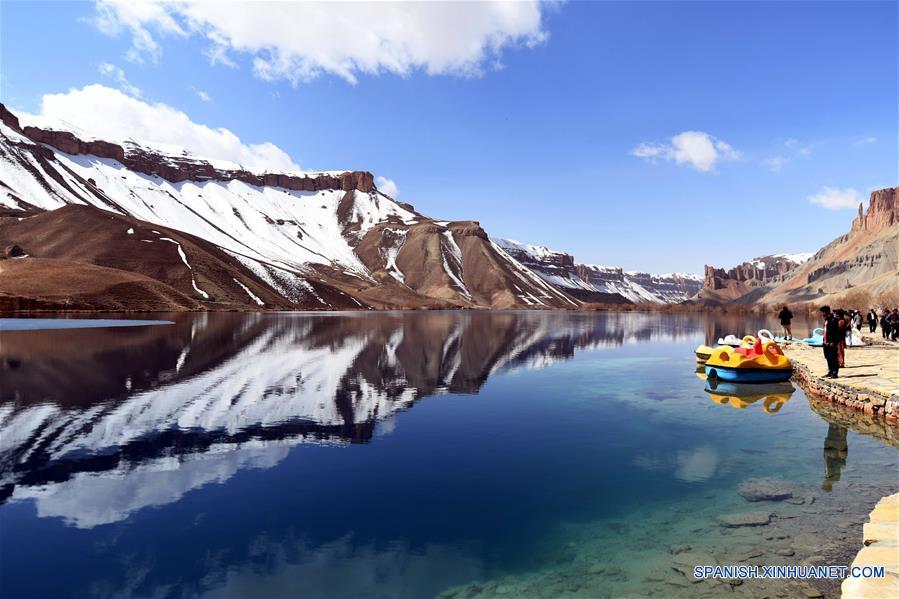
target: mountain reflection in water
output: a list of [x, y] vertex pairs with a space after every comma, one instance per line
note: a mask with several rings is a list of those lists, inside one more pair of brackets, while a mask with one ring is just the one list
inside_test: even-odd
[[[419, 312], [415, 313], [247, 314], [166, 315], [175, 324], [155, 327], [0, 332], [0, 550], [0, 593], [5, 597], [426, 597], [456, 590], [466, 596], [483, 585], [512, 583], [519, 597], [577, 582], [577, 596], [671, 596], [669, 547], [686, 542], [714, 553], [734, 539], [712, 523], [720, 514], [748, 509], [737, 488], [747, 479], [787, 478], [815, 500], [811, 526], [838, 530], [846, 517], [861, 522], [864, 503], [894, 484], [895, 453], [887, 433], [858, 418], [811, 403], [793, 386], [707, 387], [693, 372], [695, 346], [727, 334], [746, 334], [764, 326], [763, 317], [685, 314]], [[782, 524], [795, 539], [808, 534], [801, 505], [787, 504], [798, 512]], [[662, 582], [645, 579], [647, 567], [660, 574]], [[590, 574], [597, 563], [611, 573]]]
[[281, 461], [292, 446], [302, 443], [368, 443], [379, 429], [389, 431], [392, 416], [421, 398], [438, 393], [476, 394], [491, 374], [502, 370], [540, 367], [571, 358], [576, 350], [695, 335], [698, 326], [690, 316], [660, 318], [652, 314], [620, 314], [602, 319], [555, 313], [390, 313], [386, 314], [268, 315], [175, 315], [170, 327], [6, 332], [0, 338], [0, 487], [4, 500], [35, 498], [39, 516], [56, 516], [77, 527], [88, 528], [125, 519], [135, 510], [176, 501], [192, 488], [226, 480], [242, 468], [267, 468]]

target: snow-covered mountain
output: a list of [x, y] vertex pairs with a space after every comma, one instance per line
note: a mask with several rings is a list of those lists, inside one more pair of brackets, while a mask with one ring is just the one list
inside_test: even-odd
[[[123, 270], [112, 258], [117, 255], [149, 256], [154, 260], [181, 259], [181, 272], [151, 273], [133, 262], [129, 269], [169, 286], [152, 290], [159, 296], [173, 297], [173, 307], [235, 305], [258, 306], [263, 291], [279, 298], [274, 307], [326, 309], [354, 307], [405, 307], [572, 308], [579, 304], [513, 260], [473, 221], [450, 222], [431, 219], [379, 192], [370, 173], [358, 171], [271, 173], [199, 158], [183, 152], [129, 141], [112, 142], [90, 138], [85, 133], [21, 125], [16, 116], [0, 105], [0, 208], [7, 216], [26, 216], [74, 205], [89, 206], [135, 220], [124, 227], [145, 229], [144, 234], [115, 240], [105, 253], [109, 260], [86, 264]], [[19, 288], [20, 301], [57, 306], [64, 300], [80, 306], [103, 297], [102, 281], [112, 274], [93, 272], [72, 256], [72, 250], [46, 240], [36, 243], [31, 236], [14, 236], [0, 229], [0, 241], [19, 257], [34, 259], [30, 272], [76, 272], [89, 289], [63, 289], [35, 298]], [[217, 270], [194, 264], [184, 242], [173, 239], [171, 230], [189, 234], [190, 243], [209, 242], [229, 259], [217, 255]], [[0, 292], [16, 284], [0, 270]], [[89, 243], [97, 229], [87, 227], [78, 233]], [[25, 266], [7, 266], [11, 272], [20, 282]], [[150, 287], [148, 281], [127, 279], [122, 284]]]
[[492, 238], [474, 221], [440, 221], [424, 215], [379, 191], [371, 174], [363, 171], [269, 172], [224, 161], [199, 158], [182, 149], [124, 139], [103, 141], [64, 123], [22, 122], [0, 103], [0, 248], [4, 248], [0, 265], [0, 309], [164, 310], [169, 309], [552, 308], [578, 308], [584, 303], [679, 302], [693, 294], [696, 280], [688, 275], [652, 275], [590, 265], [576, 265], [569, 254]]
[[633, 271], [625, 271], [621, 268], [590, 264], [577, 264], [572, 255], [540, 245], [524, 244], [514, 240], [501, 239], [496, 242], [519, 261], [548, 282], [583, 301], [613, 303], [679, 303], [693, 296], [702, 287], [702, 278], [696, 275], [675, 273], [658, 275]]

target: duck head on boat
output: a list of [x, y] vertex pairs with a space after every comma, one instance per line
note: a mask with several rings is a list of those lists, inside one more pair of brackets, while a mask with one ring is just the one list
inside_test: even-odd
[[819, 347], [823, 346], [824, 340], [823, 336], [824, 334], [824, 328], [815, 328], [812, 333], [810, 337], [798, 340], [796, 340], [800, 342], [815, 347]]

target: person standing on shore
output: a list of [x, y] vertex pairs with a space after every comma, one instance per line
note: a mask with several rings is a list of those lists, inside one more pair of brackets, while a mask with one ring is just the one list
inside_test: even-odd
[[840, 336], [837, 342], [837, 355], [839, 367], [841, 368], [845, 367], [845, 352], [847, 335], [851, 330], [851, 321], [849, 316], [845, 310], [837, 309], [835, 312], [840, 332]]
[[837, 354], [837, 345], [836, 340], [840, 338], [840, 327], [836, 317], [832, 312], [830, 306], [822, 306], [819, 310], [823, 316], [824, 320], [824, 336], [823, 351], [825, 359], [827, 362], [828, 371], [824, 378], [838, 378], [839, 364]]
[[890, 336], [889, 338], [893, 341], [897, 341], [897, 336], [899, 336], [899, 309], [894, 308], [890, 316]]
[[787, 340], [792, 340], [791, 321], [793, 317], [793, 314], [786, 305], [784, 305], [778, 316], [779, 316], [780, 323], [783, 329], [783, 337]]
[[890, 314], [888, 310], [884, 309], [880, 319], [880, 322], [882, 334], [882, 338], [888, 339], [890, 335]]
[[877, 315], [874, 309], [872, 308], [867, 315], [867, 320], [869, 327], [869, 333], [873, 333], [876, 331], [878, 319]]

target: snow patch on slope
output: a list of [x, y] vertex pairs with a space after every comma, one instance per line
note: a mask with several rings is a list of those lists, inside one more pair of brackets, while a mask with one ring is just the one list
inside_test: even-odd
[[263, 301], [257, 296], [245, 285], [235, 278], [234, 277], [234, 282], [238, 284], [257, 305], [261, 306], [265, 305]]
[[191, 272], [191, 282], [194, 289], [196, 291], [205, 299], [209, 300], [209, 295], [197, 286], [191, 265], [188, 263], [186, 255], [180, 243], [168, 237], [162, 237], [158, 240], [171, 242], [177, 246], [178, 253], [182, 261]]

